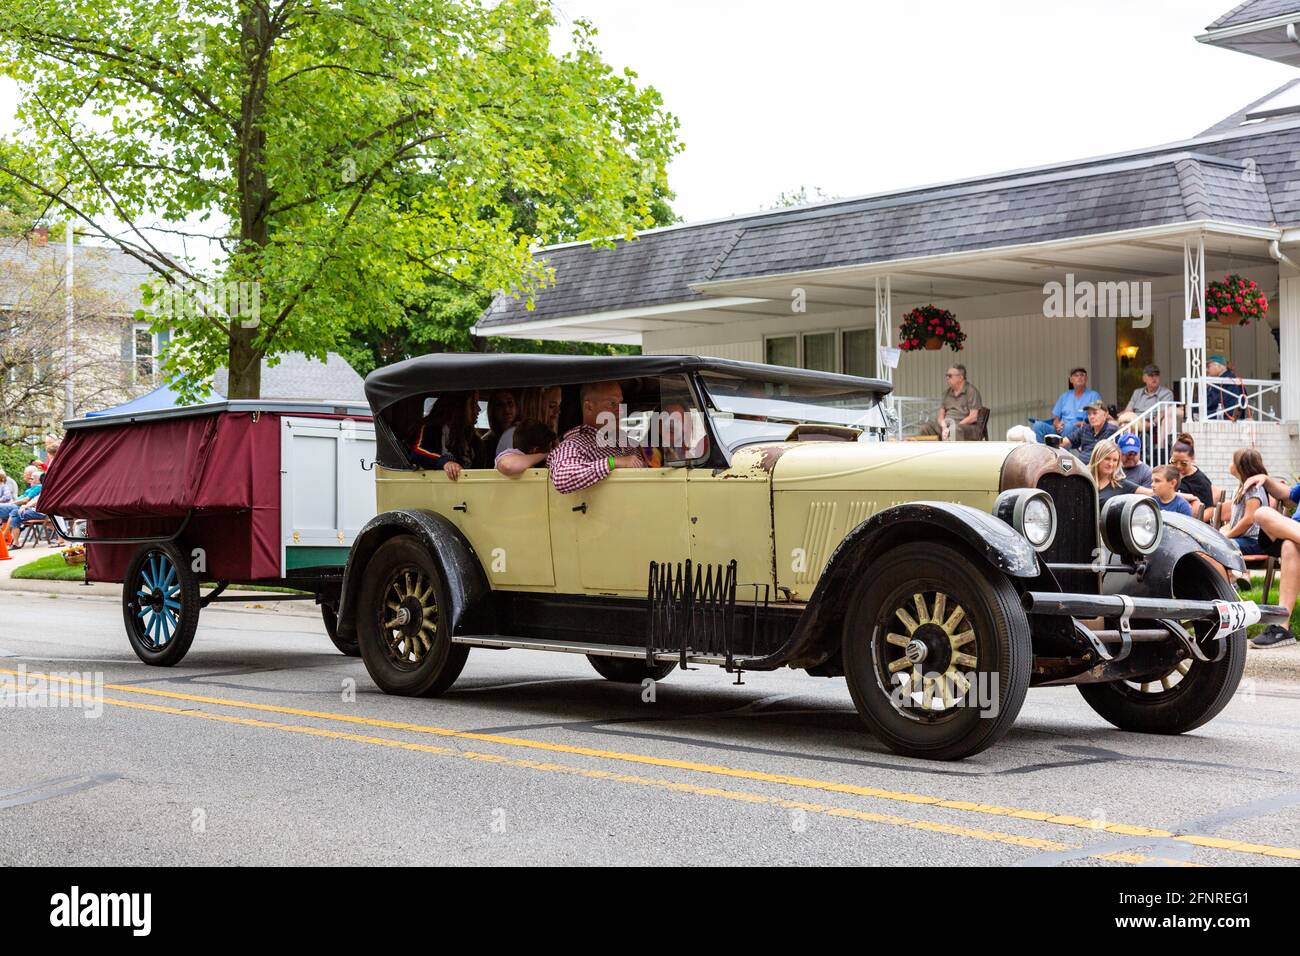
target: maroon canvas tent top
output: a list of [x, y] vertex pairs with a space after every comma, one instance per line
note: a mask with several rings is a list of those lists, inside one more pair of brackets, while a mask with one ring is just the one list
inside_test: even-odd
[[[91, 538], [132, 538], [172, 535], [183, 527], [186, 547], [204, 549], [205, 578], [240, 581], [281, 577], [281, 415], [369, 419], [369, 410], [361, 406], [330, 407], [312, 403], [225, 402], [128, 416], [109, 416], [68, 423], [67, 435], [45, 478], [41, 499], [42, 512], [67, 520], [86, 519]], [[87, 545], [87, 580], [121, 581], [137, 544], [91, 544]]]

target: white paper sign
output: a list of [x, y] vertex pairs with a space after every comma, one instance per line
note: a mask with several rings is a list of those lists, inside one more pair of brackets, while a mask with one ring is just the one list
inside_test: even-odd
[[1258, 605], [1254, 601], [1234, 602], [1214, 601], [1219, 615], [1219, 625], [1212, 637], [1214, 639], [1226, 636], [1236, 631], [1257, 623], [1261, 620], [1262, 612]]
[[879, 349], [880, 358], [883, 365], [888, 368], [897, 369], [899, 364], [900, 354], [900, 349], [896, 347], [889, 347], [881, 346]]
[[1205, 348], [1206, 323], [1203, 319], [1186, 319], [1183, 323], [1183, 347], [1186, 350]]

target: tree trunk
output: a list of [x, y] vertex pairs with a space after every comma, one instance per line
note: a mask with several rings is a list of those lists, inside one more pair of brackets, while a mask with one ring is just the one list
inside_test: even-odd
[[252, 339], [257, 330], [243, 328], [237, 316], [232, 316], [230, 346], [227, 367], [229, 371], [226, 399], [255, 399], [260, 397], [260, 381], [262, 353], [255, 348]]
[[[262, 121], [265, 91], [270, 67], [271, 26], [266, 6], [254, 0], [245, 0], [241, 21], [241, 48], [247, 84], [241, 105], [238, 166], [241, 251], [251, 252], [250, 246], [260, 249], [269, 245], [269, 229], [265, 214], [270, 205], [271, 193], [265, 169], [265, 132]], [[230, 339], [228, 361], [228, 399], [254, 399], [260, 397], [261, 360], [265, 352], [253, 345], [258, 328], [245, 328], [237, 314], [229, 317]]]

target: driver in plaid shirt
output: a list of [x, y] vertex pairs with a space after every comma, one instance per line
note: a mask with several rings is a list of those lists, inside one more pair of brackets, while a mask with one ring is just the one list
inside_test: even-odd
[[640, 453], [614, 447], [601, 447], [598, 428], [601, 414], [611, 415], [616, 423], [622, 399], [621, 387], [616, 381], [584, 385], [581, 391], [583, 423], [566, 433], [547, 461], [550, 479], [557, 491], [563, 494], [573, 493], [596, 484], [616, 468], [646, 468], [646, 462]]

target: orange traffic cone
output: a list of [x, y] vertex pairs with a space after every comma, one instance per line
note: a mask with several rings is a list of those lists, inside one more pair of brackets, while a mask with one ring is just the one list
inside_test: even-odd
[[0, 526], [0, 561], [11, 560], [7, 545], [7, 538], [8, 534], [6, 528]]

